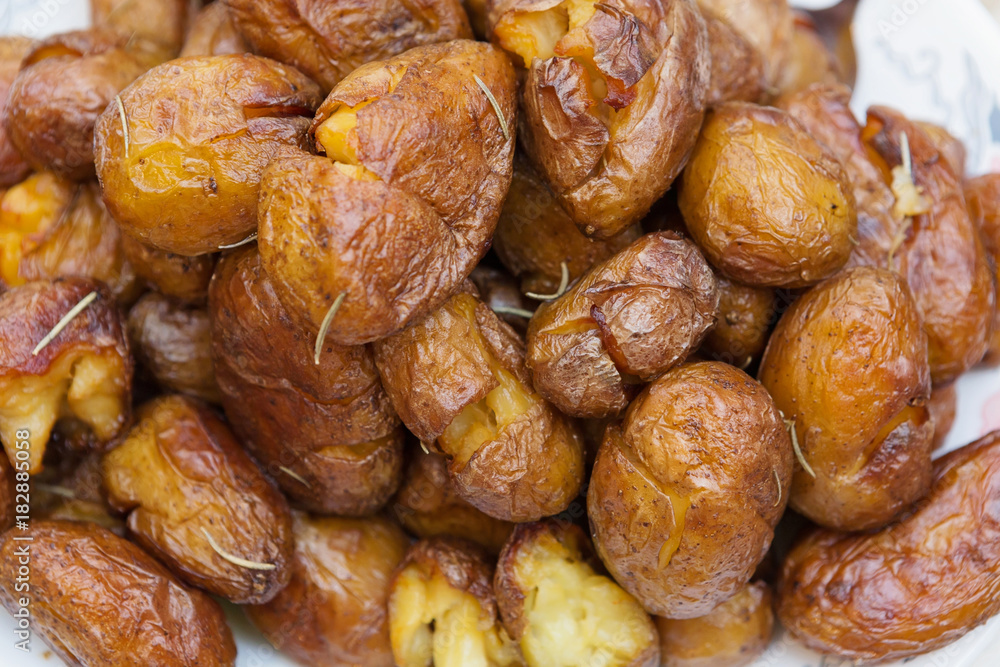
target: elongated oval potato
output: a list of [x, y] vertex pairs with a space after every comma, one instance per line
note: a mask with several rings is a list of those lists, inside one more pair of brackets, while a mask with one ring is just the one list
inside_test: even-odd
[[759, 359], [767, 344], [771, 327], [777, 319], [778, 299], [773, 289], [747, 286], [717, 276], [719, 296], [719, 309], [716, 326], [708, 333], [700, 350], [701, 354], [709, 359], [726, 362], [745, 370], [755, 360]]

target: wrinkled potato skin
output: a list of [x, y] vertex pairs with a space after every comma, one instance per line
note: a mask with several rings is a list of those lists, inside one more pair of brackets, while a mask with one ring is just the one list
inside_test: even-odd
[[202, 255], [195, 257], [188, 257], [156, 249], [123, 234], [121, 241], [123, 253], [132, 265], [136, 273], [154, 290], [185, 303], [200, 305], [207, 301], [208, 287], [218, 258], [214, 255]]
[[712, 12], [736, 30], [754, 47], [759, 51], [763, 59], [765, 84], [772, 88], [778, 80], [789, 59], [793, 32], [794, 18], [787, 0], [697, 0], [702, 11]]
[[272, 158], [291, 148], [307, 148], [306, 132], [313, 112], [321, 100], [319, 88], [298, 71], [273, 61], [244, 54], [178, 59], [151, 69], [120, 94], [129, 132], [129, 148], [126, 153], [121, 113], [116, 104], [111, 104], [98, 119], [95, 134], [96, 165], [106, 205], [125, 233], [155, 248], [183, 255], [198, 255], [216, 252], [220, 246], [241, 242], [255, 230], [257, 222], [257, 197], [261, 175]]
[[[991, 258], [995, 267], [996, 284], [1000, 285], [1000, 174], [992, 173], [966, 181], [964, 190], [970, 214], [980, 231], [986, 251]], [[990, 365], [1000, 365], [1000, 307], [996, 307], [987, 350], [984, 362]]]
[[[291, 517], [285, 498], [242, 449], [227, 426], [208, 407], [192, 399], [175, 395], [154, 400], [139, 411], [138, 419], [121, 444], [104, 456], [104, 480], [112, 508], [128, 514], [127, 527], [136, 540], [187, 582], [240, 604], [267, 602], [289, 581], [293, 551]], [[274, 565], [270, 570], [245, 568], [223, 559], [209, 543], [206, 531], [223, 551], [254, 562]]]
[[208, 56], [244, 53], [250, 51], [250, 47], [236, 28], [224, 2], [213, 2], [200, 11], [195, 17], [190, 30], [187, 35], [180, 56]]
[[944, 443], [954, 423], [957, 409], [957, 394], [955, 385], [951, 384], [943, 387], [935, 387], [927, 404], [927, 408], [934, 427], [934, 436], [932, 446], [934, 451], [938, 450]]
[[363, 346], [342, 347], [326, 342], [317, 367], [313, 358], [314, 335], [300, 328], [279, 302], [272, 282], [262, 270], [258, 252], [251, 246], [226, 255], [219, 264], [210, 291], [214, 365], [225, 411], [240, 441], [249, 448], [295, 504], [314, 512], [357, 516], [370, 514], [381, 508], [399, 485], [403, 464], [403, 433], [380, 382], [370, 350]]
[[838, 62], [817, 31], [816, 25], [807, 12], [795, 11], [793, 31], [789, 46], [789, 55], [781, 70], [776, 84], [779, 94], [788, 94], [808, 87], [813, 84], [834, 84], [842, 80]]
[[290, 583], [267, 604], [246, 606], [243, 610], [256, 628], [278, 649], [304, 664], [343, 667], [362, 664], [373, 667], [391, 667], [393, 663], [389, 638], [387, 605], [390, 578], [407, 551], [409, 540], [398, 526], [381, 516], [359, 519], [328, 517], [313, 517], [296, 512], [293, 517], [295, 548]]
[[730, 103], [717, 107], [706, 119], [680, 188], [679, 205], [691, 234], [713, 265], [729, 278], [749, 285], [793, 288], [808, 286], [833, 274], [847, 262], [853, 248], [850, 239], [857, 229], [853, 195], [845, 172], [829, 150], [811, 136], [791, 115], [777, 109], [744, 103]]
[[177, 56], [189, 26], [200, 6], [199, 0], [91, 0], [92, 19], [95, 26], [110, 28], [133, 39], [137, 38], [148, 42], [160, 61], [169, 60]]
[[772, 609], [772, 591], [765, 582], [749, 583], [739, 592], [704, 616], [690, 619], [677, 619], [655, 618], [661, 641], [662, 667], [742, 667], [752, 664], [767, 648], [773, 632], [774, 616]]
[[212, 362], [209, 314], [206, 308], [185, 305], [152, 291], [141, 298], [130, 310], [127, 323], [129, 339], [138, 362], [150, 372], [156, 381], [166, 389], [190, 395], [212, 403], [221, 403], [221, 396], [215, 378]]
[[762, 354], [767, 344], [770, 328], [777, 318], [778, 301], [774, 291], [769, 288], [750, 287], [733, 282], [723, 277], [717, 277], [719, 296], [719, 308], [716, 326], [707, 335], [701, 349], [703, 355], [718, 361], [723, 361], [744, 369]]
[[777, 593], [776, 611], [780, 622], [797, 638], [815, 650], [866, 663], [890, 662], [931, 651], [949, 644], [1000, 611], [1000, 570], [1000, 434], [995, 432], [936, 461], [932, 489], [903, 519], [874, 534], [845, 534], [822, 529], [813, 530], [793, 548], [784, 563]]
[[224, 0], [237, 28], [256, 53], [293, 65], [329, 91], [358, 67], [372, 61], [384, 60], [418, 46], [472, 37], [470, 26], [459, 0], [417, 0], [413, 2], [337, 0]]
[[764, 60], [760, 51], [756, 48], [739, 32], [708, 9], [702, 9], [708, 32], [708, 42], [711, 53], [711, 65], [710, 82], [706, 97], [706, 106], [710, 108], [726, 102], [736, 101], [759, 102], [765, 93]]
[[698, 347], [715, 322], [719, 299], [715, 276], [694, 244], [671, 232], [658, 232], [646, 235], [590, 271], [563, 296], [540, 306], [529, 324], [527, 340], [527, 361], [536, 391], [569, 416], [596, 418], [620, 414], [635, 394], [639, 382], [649, 382], [681, 362]]
[[[595, 464], [587, 497], [591, 528], [597, 552], [615, 579], [651, 613], [670, 618], [702, 617], [747, 584], [771, 544], [773, 531], [787, 504], [795, 457], [778, 409], [763, 387], [737, 368], [718, 362], [702, 362], [677, 367], [652, 384], [632, 403], [621, 425], [609, 424]], [[744, 499], [733, 504], [734, 495]]]
[[[94, 524], [59, 521], [33, 522], [31, 547], [32, 632], [46, 643], [60, 659], [75, 667], [145, 667], [152, 665], [167, 667], [223, 667], [235, 665], [236, 647], [220, 606], [206, 594], [181, 584], [167, 569], [139, 547]], [[24, 594], [13, 590], [19, 558], [12, 531], [0, 537], [0, 602], [13, 614], [17, 598]]]
[[6, 101], [10, 87], [20, 69], [22, 60], [34, 46], [34, 41], [26, 37], [14, 36], [2, 36], [0, 40], [0, 187], [10, 187], [20, 182], [30, 174], [31, 168], [10, 140], [3, 120], [6, 115]]

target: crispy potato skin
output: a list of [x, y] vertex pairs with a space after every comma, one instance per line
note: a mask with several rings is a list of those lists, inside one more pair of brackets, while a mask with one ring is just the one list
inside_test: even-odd
[[[1000, 284], [1000, 174], [992, 173], [966, 181], [964, 192], [970, 214], [980, 231], [986, 251], [991, 258], [995, 267], [996, 284]], [[1000, 365], [1000, 307], [996, 307], [985, 360], [988, 365]]]
[[778, 80], [788, 63], [794, 26], [794, 17], [787, 0], [697, 0], [702, 11], [712, 12], [736, 30], [759, 52], [763, 59], [764, 79], [767, 86], [772, 88]]
[[34, 45], [34, 41], [28, 38], [19, 36], [2, 36], [0, 40], [0, 187], [10, 187], [24, 180], [31, 171], [31, 167], [21, 155], [8, 136], [4, 120], [6, 116], [6, 102], [9, 90], [21, 66], [21, 62]]
[[[779, 412], [762, 386], [738, 369], [720, 362], [700, 362], [675, 368], [649, 386], [631, 405], [621, 425], [609, 424], [597, 457], [588, 491], [588, 512], [596, 550], [614, 578], [652, 614], [673, 618], [692, 618], [704, 615], [739, 591], [749, 580], [770, 546], [774, 528], [787, 505], [795, 455]], [[744, 501], [732, 503], [735, 494]]]
[[[149, 665], [222, 667], [235, 665], [236, 647], [220, 606], [206, 594], [181, 584], [165, 567], [137, 546], [94, 524], [60, 521], [45, 521], [32, 523], [31, 561], [32, 629], [65, 662], [76, 667], [145, 667]], [[22, 593], [15, 592], [14, 583], [19, 563], [18, 547], [24, 543], [15, 542], [13, 531], [0, 536], [0, 602], [12, 614]]]
[[702, 617], [687, 619], [655, 618], [661, 644], [662, 667], [742, 667], [752, 664], [764, 651], [770, 642], [773, 630], [772, 591], [764, 581], [748, 584], [735, 595]]
[[[235, 439], [227, 426], [207, 406], [189, 398], [176, 395], [157, 399], [141, 408], [137, 422], [119, 445], [104, 456], [103, 464], [104, 480], [112, 507], [128, 514], [128, 529], [141, 545], [161, 560], [185, 581], [240, 604], [261, 603], [272, 599], [289, 581], [293, 549], [291, 519], [287, 503], [272, 481], [265, 477]], [[259, 564], [271, 564], [271, 569], [243, 567], [223, 558], [209, 542], [206, 532], [224, 552]]]
[[707, 334], [700, 352], [708, 358], [729, 363], [742, 369], [748, 366], [762, 354], [767, 344], [771, 326], [777, 319], [778, 300], [773, 289], [747, 286], [729, 280], [720, 276], [717, 280], [719, 296], [719, 308], [716, 326]]
[[847, 534], [821, 529], [813, 530], [797, 543], [784, 562], [777, 594], [777, 615], [783, 626], [812, 649], [865, 663], [887, 662], [925, 653], [949, 644], [1000, 611], [1000, 514], [1000, 433], [995, 432], [936, 461], [932, 489], [903, 519], [874, 534]]
[[217, 255], [202, 255], [195, 257], [188, 257], [156, 249], [123, 234], [121, 241], [123, 252], [137, 274], [153, 289], [182, 302], [202, 306], [207, 300], [208, 287], [217, 261]]
[[793, 288], [807, 286], [836, 273], [847, 261], [853, 247], [850, 240], [857, 230], [854, 200], [846, 174], [834, 156], [787, 113], [774, 108], [735, 102], [716, 107], [707, 117], [684, 177], [678, 201], [689, 230], [707, 257], [726, 277], [749, 285]]
[[494, 95], [509, 126], [514, 127], [516, 83], [513, 68], [504, 53], [488, 45], [465, 40], [418, 47], [388, 61], [363, 66], [341, 82], [320, 108], [313, 129], [317, 132], [337, 109], [357, 107], [357, 126], [346, 134], [358, 164], [375, 178], [357, 179], [342, 172], [343, 163], [327, 157], [302, 154], [273, 162], [263, 179], [260, 203], [259, 245], [262, 261], [287, 309], [317, 332], [338, 295], [346, 293], [326, 339], [341, 345], [356, 345], [383, 338], [434, 309], [466, 278], [488, 249], [511, 178], [514, 137], [504, 138], [495, 110], [472, 77], [475, 73]]
[[312, 114], [321, 100], [320, 88], [296, 70], [267, 59], [245, 54], [177, 59], [151, 69], [120, 94], [128, 130], [128, 148], [126, 152], [122, 116], [117, 104], [109, 104], [96, 122], [94, 154], [105, 203], [124, 232], [149, 245], [185, 256], [213, 253], [223, 245], [238, 243], [250, 235], [256, 227], [256, 205], [260, 178], [271, 159], [290, 148], [306, 148], [309, 143], [306, 134]]
[[399, 485], [403, 464], [403, 435], [398, 420], [382, 387], [369, 349], [363, 346], [343, 347], [326, 342], [317, 366], [313, 360], [314, 335], [302, 329], [280, 304], [272, 282], [263, 271], [257, 250], [251, 246], [227, 254], [220, 262], [211, 286], [209, 310], [212, 322], [212, 352], [223, 405], [235, 432], [295, 504], [314, 512], [357, 516], [371, 514], [383, 506]]
[[944, 443], [954, 423], [957, 407], [957, 392], [954, 384], [933, 388], [927, 407], [931, 421], [934, 427], [933, 450], [938, 450]]
[[293, 516], [295, 549], [290, 583], [267, 604], [243, 607], [246, 615], [258, 630], [278, 649], [302, 663], [332, 667], [348, 667], [361, 664], [377, 667], [391, 667], [393, 663], [390, 644], [387, 606], [390, 578], [406, 552], [409, 540], [396, 524], [379, 516], [360, 519], [329, 517], [313, 517], [296, 511]]
[[706, 95], [706, 105], [710, 108], [729, 101], [759, 102], [765, 93], [764, 58], [760, 51], [754, 46], [739, 32], [708, 8], [703, 6], [702, 11], [706, 23], [709, 48], [711, 52], [711, 65], [709, 85]]
[[177, 56], [189, 27], [201, 3], [196, 0], [91, 0], [92, 19], [95, 26], [112, 29], [134, 41], [138, 39], [148, 43], [143, 47], [156, 54], [159, 61], [169, 60]]
[[931, 394], [926, 342], [916, 304], [900, 278], [885, 270], [860, 267], [848, 270], [814, 288], [794, 302], [777, 325], [761, 363], [759, 377], [786, 418], [793, 422], [802, 455], [815, 475], [797, 465], [792, 485], [790, 506], [821, 525], [842, 530], [867, 530], [881, 527], [925, 493], [930, 482], [933, 426], [925, 404]]
[[196, 56], [209, 56], [244, 53], [250, 51], [250, 47], [236, 28], [229, 11], [224, 2], [213, 2], [202, 9], [195, 17], [186, 38], [180, 54], [181, 57]]
[[641, 382], [649, 382], [679, 363], [696, 350], [715, 321], [720, 297], [713, 272], [693, 243], [672, 232], [656, 232], [644, 236], [588, 272], [566, 294], [539, 307], [529, 325], [527, 340], [527, 364], [537, 391], [567, 415], [596, 418], [621, 414]]
[[808, 13], [798, 10], [793, 12], [794, 20], [788, 55], [779, 74], [776, 84], [779, 94], [791, 93], [808, 87], [813, 84], [834, 84], [842, 80], [838, 62], [819, 34], [816, 25]]
[[371, 61], [384, 60], [418, 46], [472, 37], [470, 26], [459, 0], [418, 0], [412, 2], [336, 0], [223, 0], [237, 28], [256, 53], [293, 65], [308, 75], [328, 91], [360, 66]]

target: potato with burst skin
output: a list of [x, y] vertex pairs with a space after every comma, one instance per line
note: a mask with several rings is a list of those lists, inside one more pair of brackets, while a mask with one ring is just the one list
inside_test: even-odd
[[[15, 468], [35, 474], [41, 470], [43, 455], [52, 430], [59, 419], [72, 418], [83, 423], [99, 444], [108, 442], [117, 436], [129, 421], [133, 367], [122, 316], [106, 288], [92, 281], [78, 278], [66, 278], [53, 281], [39, 281], [12, 289], [0, 295], [0, 340], [6, 341], [0, 348], [0, 437]], [[48, 344], [33, 353], [64, 318], [93, 292], [97, 295]], [[22, 429], [30, 431], [27, 448], [19, 447], [16, 433]]]
[[931, 651], [953, 642], [1000, 611], [1000, 465], [1000, 432], [995, 432], [936, 461], [932, 489], [903, 519], [873, 534], [848, 534], [815, 528], [795, 545], [783, 566], [777, 594], [777, 617], [792, 635], [814, 650], [869, 664], [899, 660]]
[[710, 108], [729, 101], [759, 102], [765, 93], [764, 59], [760, 51], [732, 26], [709, 9], [702, 7], [702, 12], [706, 22], [709, 48], [711, 53], [711, 65], [709, 85], [706, 95], [706, 106]]
[[719, 312], [716, 326], [707, 335], [700, 351], [702, 356], [731, 364], [745, 370], [755, 359], [759, 359], [767, 344], [771, 326], [777, 319], [778, 300], [773, 289], [746, 286], [717, 276], [719, 296]]
[[[68, 664], [84, 667], [145, 667], [151, 664], [166, 667], [233, 667], [237, 648], [220, 606], [206, 594], [181, 584], [166, 568], [139, 547], [94, 524], [59, 521], [33, 522], [30, 548], [32, 633], [48, 644], [57, 656]], [[13, 614], [23, 593], [15, 591], [14, 584], [19, 565], [23, 565], [15, 535], [9, 531], [0, 538], [0, 603]]]
[[710, 261], [727, 277], [748, 285], [794, 288], [808, 286], [831, 275], [845, 265], [853, 247], [850, 241], [857, 229], [854, 200], [846, 174], [834, 155], [788, 114], [775, 108], [735, 102], [716, 107], [707, 117], [683, 179], [678, 201], [689, 231]]
[[91, 12], [94, 25], [104, 28], [112, 29], [127, 36], [132, 41], [140, 40], [148, 44], [145, 48], [156, 54], [159, 61], [169, 60], [177, 56], [189, 27], [201, 3], [197, 0], [91, 0]]
[[587, 0], [501, 0], [490, 10], [492, 41], [511, 53], [518, 65], [527, 69], [522, 94], [519, 134], [529, 158], [562, 205], [586, 235], [604, 239], [612, 238], [636, 223], [669, 188], [687, 160], [703, 116], [710, 73], [710, 56], [706, 25], [693, 0], [624, 0], [613, 5]]
[[957, 407], [957, 393], [954, 383], [946, 386], [933, 388], [927, 407], [934, 430], [932, 449], [936, 451], [943, 446], [954, 423]]
[[493, 569], [483, 554], [470, 543], [450, 538], [433, 538], [412, 545], [392, 578], [388, 605], [391, 643], [395, 664], [401, 667], [421, 667], [432, 664], [436, 667], [461, 667], [472, 664], [488, 667], [505, 667], [524, 664], [518, 649], [500, 623], [492, 583]]
[[207, 406], [189, 398], [173, 395], [154, 400], [139, 410], [137, 421], [119, 445], [105, 455], [103, 462], [104, 480], [110, 503], [115, 509], [128, 514], [127, 527], [141, 545], [164, 562], [184, 581], [241, 604], [266, 602], [288, 583], [293, 549], [290, 511], [283, 496], [240, 446], [229, 429]]
[[96, 122], [94, 155], [106, 205], [126, 233], [151, 246], [181, 255], [197, 255], [215, 252], [223, 245], [239, 243], [256, 229], [259, 180], [270, 160], [289, 149], [308, 147], [306, 134], [312, 115], [321, 100], [319, 88], [298, 71], [268, 59], [243, 54], [177, 59], [151, 69], [120, 94], [121, 107], [111, 103]]
[[403, 432], [380, 382], [370, 350], [363, 346], [341, 347], [328, 342], [322, 347], [318, 366], [314, 359], [314, 335], [302, 329], [280, 304], [272, 282], [263, 271], [257, 250], [251, 246], [226, 255], [219, 263], [210, 291], [213, 356], [222, 402], [235, 432], [295, 504], [315, 512], [348, 515], [369, 515], [382, 507], [399, 485], [403, 462]]
[[427, 318], [374, 345], [375, 360], [388, 395], [407, 428], [428, 446], [436, 441], [436, 450], [449, 458], [448, 471], [460, 497], [487, 514], [501, 520], [519, 522], [536, 520], [563, 511], [578, 494], [584, 473], [582, 439], [575, 424], [561, 414], [533, 390], [524, 363], [524, 345], [516, 333], [473, 295], [464, 291], [453, 296]]
[[605, 574], [584, 531], [574, 524], [552, 520], [518, 525], [501, 554], [494, 578], [494, 586], [499, 610], [505, 626], [519, 643], [527, 665], [531, 667], [555, 667], [600, 664], [609, 667], [660, 667], [660, 653], [657, 632], [652, 620], [638, 602]]
[[142, 243], [126, 235], [122, 235], [122, 249], [138, 276], [144, 280], [150, 288], [184, 303], [199, 305], [207, 301], [208, 288], [217, 260], [217, 255], [200, 255], [196, 257], [189, 257], [160, 250]]
[[224, 2], [213, 2], [200, 11], [195, 17], [190, 29], [187, 34], [180, 56], [209, 56], [244, 53], [250, 51], [250, 47], [236, 28], [229, 11]]
[[380, 516], [358, 519], [327, 517], [313, 517], [297, 512], [292, 515], [295, 549], [290, 583], [268, 603], [243, 607], [247, 617], [272, 645], [301, 663], [337, 667], [351, 667], [362, 664], [371, 667], [392, 667], [393, 662], [389, 636], [388, 599], [390, 578], [407, 551], [408, 538], [394, 523]]
[[617, 254], [590, 270], [564, 295], [539, 307], [530, 323], [527, 338], [527, 362], [536, 390], [563, 412], [571, 416], [597, 418], [620, 414], [644, 382], [649, 382], [679, 363], [696, 350], [715, 321], [719, 299], [715, 277], [694, 244], [669, 231], [645, 235]]
[[787, 0], [697, 0], [703, 12], [711, 12], [720, 18], [733, 28], [759, 52], [763, 60], [764, 80], [767, 87], [773, 87], [788, 64], [794, 27], [794, 17]]
[[34, 46], [34, 41], [28, 38], [19, 36], [1, 36], [0, 41], [0, 187], [10, 187], [24, 180], [31, 173], [31, 167], [23, 158], [8, 136], [4, 120], [6, 113], [6, 101], [10, 87], [21, 67], [22, 60]]
[[[971, 217], [980, 231], [985, 248], [996, 268], [996, 283], [1000, 286], [1000, 174], [990, 173], [970, 180], [965, 183], [964, 192]], [[988, 347], [984, 361], [990, 365], [1000, 365], [1000, 304], [995, 310]]]
[[11, 287], [22, 285], [26, 281], [20, 274], [21, 257], [39, 245], [51, 228], [65, 219], [74, 202], [75, 184], [50, 172], [40, 172], [31, 176], [4, 192], [0, 200], [0, 278], [4, 286]]
[[769, 548], [775, 527], [788, 501], [794, 457], [791, 443], [777, 407], [762, 386], [737, 368], [718, 362], [700, 362], [675, 368], [652, 384], [632, 403], [621, 424], [609, 424], [594, 467], [586, 501], [596, 550], [614, 578], [651, 613], [670, 618], [700, 617], [744, 588]]

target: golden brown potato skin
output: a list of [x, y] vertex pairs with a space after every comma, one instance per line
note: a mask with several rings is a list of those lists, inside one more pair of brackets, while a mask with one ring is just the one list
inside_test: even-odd
[[91, 0], [91, 11], [94, 25], [111, 29], [125, 35], [132, 41], [141, 40], [146, 43], [142, 46], [156, 55], [159, 61], [169, 60], [177, 56], [189, 26], [201, 3], [197, 0]]
[[750, 285], [793, 288], [807, 286], [836, 273], [847, 261], [853, 248], [850, 240], [857, 228], [853, 195], [846, 174], [832, 153], [783, 110], [738, 102], [719, 106], [707, 116], [683, 179], [678, 201], [689, 231], [714, 266], [731, 279]]
[[361, 65], [371, 61], [384, 60], [418, 46], [472, 37], [470, 26], [459, 0], [418, 0], [414, 2], [333, 0], [225, 0], [237, 28], [256, 53], [290, 64], [304, 72], [328, 91]]
[[[293, 551], [291, 517], [285, 498], [242, 449], [227, 426], [205, 404], [176, 394], [154, 400], [140, 409], [136, 423], [117, 447], [106, 454], [103, 461], [104, 480], [110, 503], [117, 510], [128, 514], [128, 530], [142, 546], [168, 565], [184, 581], [241, 604], [267, 602], [289, 581]], [[223, 552], [269, 567], [249, 568], [223, 558], [209, 540], [209, 535]]]
[[965, 146], [962, 141], [953, 135], [945, 128], [939, 125], [924, 121], [917, 120], [913, 122], [924, 131], [938, 150], [945, 164], [959, 181], [964, 181], [966, 172], [965, 167], [967, 159], [967, 154]]
[[[788, 501], [795, 455], [778, 409], [763, 387], [740, 370], [720, 362], [700, 362], [675, 368], [649, 386], [631, 405], [620, 425], [609, 425], [597, 456], [587, 497], [591, 528], [598, 554], [616, 580], [651, 613], [670, 618], [700, 617], [739, 591], [749, 580], [770, 546], [774, 529]], [[734, 504], [734, 494], [744, 500]]]
[[2, 36], [0, 40], [0, 187], [9, 187], [22, 181], [31, 171], [31, 167], [23, 158], [8, 136], [4, 121], [6, 114], [6, 101], [10, 87], [20, 69], [22, 60], [34, 46], [34, 41], [28, 38], [19, 36]]
[[180, 56], [208, 56], [244, 53], [250, 51], [250, 47], [235, 27], [228, 9], [224, 2], [213, 2], [200, 11], [195, 17], [184, 43]]
[[717, 324], [707, 335], [701, 349], [702, 355], [708, 358], [729, 363], [743, 369], [747, 368], [755, 359], [759, 359], [767, 344], [771, 326], [777, 319], [778, 300], [773, 289], [746, 286], [719, 276], [717, 280], [719, 296], [719, 306]]
[[321, 100], [319, 88], [297, 70], [267, 59], [245, 54], [178, 59], [161, 65], [146, 73], [120, 94], [128, 131], [128, 151], [121, 112], [116, 103], [109, 105], [97, 121], [94, 154], [106, 206], [127, 234], [159, 249], [184, 255], [197, 255], [215, 252], [223, 245], [239, 243], [256, 229], [257, 198], [261, 174], [271, 159], [288, 148], [309, 146], [306, 134], [312, 114]]
[[736, 30], [760, 53], [763, 60], [765, 85], [769, 87], [774, 86], [788, 62], [793, 30], [794, 18], [787, 0], [697, 0], [703, 11], [710, 11], [719, 17]]
[[957, 407], [957, 393], [954, 383], [949, 385], [933, 388], [927, 407], [934, 430], [934, 435], [932, 445], [933, 450], [938, 450], [944, 443], [954, 423]]
[[642, 382], [649, 382], [679, 363], [696, 350], [716, 320], [719, 298], [714, 274], [694, 244], [672, 232], [656, 232], [644, 236], [588, 272], [566, 294], [539, 307], [529, 325], [527, 340], [527, 364], [537, 391], [567, 415], [596, 418], [621, 414]]
[[936, 461], [932, 489], [903, 519], [876, 533], [851, 535], [817, 528], [800, 540], [785, 560], [777, 593], [777, 615], [782, 624], [797, 638], [815, 650], [866, 663], [887, 662], [925, 653], [949, 644], [1000, 611], [1000, 536], [1000, 433], [995, 432]]
[[217, 259], [217, 255], [202, 255], [195, 257], [188, 257], [156, 249], [126, 235], [122, 235], [122, 249], [125, 256], [131, 263], [136, 273], [152, 288], [167, 296], [172, 297], [182, 302], [198, 305], [207, 302], [208, 288]]
[[772, 591], [764, 581], [748, 584], [735, 595], [702, 617], [687, 619], [655, 618], [661, 644], [662, 667], [742, 667], [752, 664], [764, 651], [770, 642], [773, 630]]
[[254, 625], [275, 647], [304, 664], [343, 667], [362, 664], [374, 667], [391, 667], [393, 663], [389, 640], [387, 604], [390, 578], [406, 552], [409, 540], [396, 524], [382, 517], [359, 519], [311, 516], [295, 511], [293, 518], [295, 549], [290, 583], [268, 604], [245, 606], [245, 613]]
[[706, 106], [710, 108], [729, 101], [759, 102], [764, 95], [766, 88], [763, 55], [744, 36], [711, 10], [703, 7], [702, 12], [707, 26], [708, 42], [711, 55], [710, 83], [706, 95]]
[[[139, 547], [94, 524], [59, 521], [33, 522], [30, 547], [32, 633], [46, 642], [58, 657], [74, 667], [145, 667], [156, 664], [165, 667], [219, 667], [235, 665], [236, 647], [220, 606], [206, 594], [181, 584], [167, 569]], [[0, 536], [0, 602], [13, 614], [23, 593], [14, 591], [15, 577], [22, 558], [18, 550], [24, 543], [14, 541], [14, 531]]]
[[358, 515], [370, 514], [382, 507], [399, 485], [403, 464], [403, 433], [380, 382], [370, 350], [364, 346], [342, 347], [325, 343], [317, 366], [313, 359], [314, 335], [303, 330], [279, 303], [272, 282], [263, 271], [257, 249], [250, 245], [226, 255], [219, 263], [210, 291], [213, 356], [223, 405], [235, 432], [294, 503], [313, 512]]
[[794, 423], [800, 450], [812, 473], [797, 465], [789, 501], [792, 507], [817, 523], [840, 530], [868, 530], [883, 526], [925, 493], [930, 482], [933, 426], [925, 404], [931, 395], [926, 340], [914, 299], [899, 278], [886, 270], [860, 267], [846, 270], [800, 297], [780, 319], [761, 363], [759, 377], [786, 419]]
[[797, 9], [793, 14], [794, 18], [792, 35], [789, 45], [789, 53], [777, 79], [776, 86], [780, 94], [792, 93], [817, 83], [835, 84], [842, 79], [837, 60], [820, 35], [814, 22], [808, 13]]
[[[964, 189], [965, 196], [971, 217], [980, 231], [986, 251], [991, 258], [995, 267], [996, 282], [1000, 286], [1000, 174], [992, 173], [966, 181]], [[995, 310], [988, 346], [984, 362], [990, 365], [1000, 365], [1000, 305]]]

